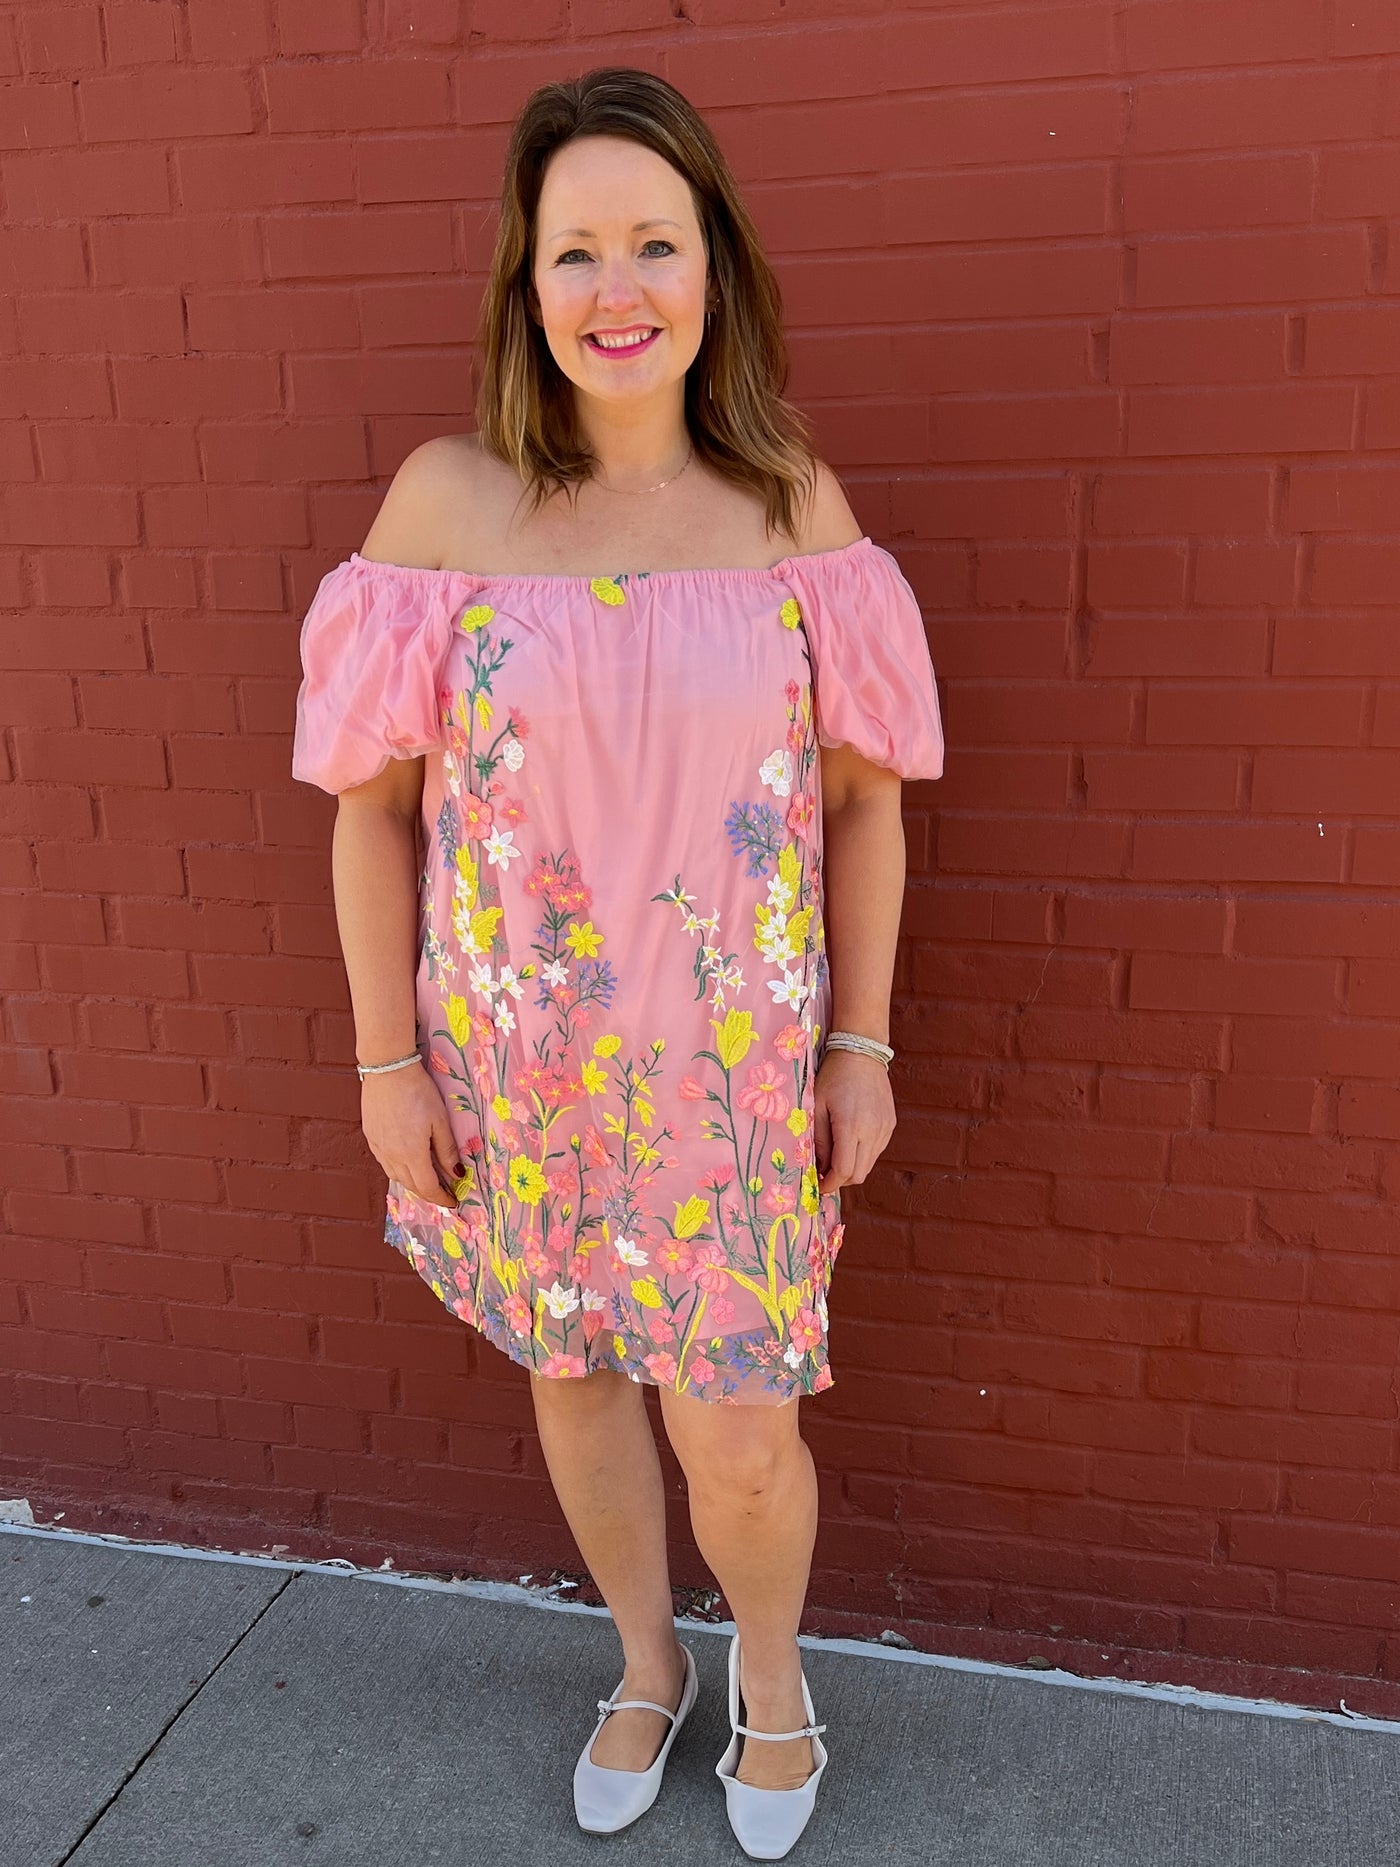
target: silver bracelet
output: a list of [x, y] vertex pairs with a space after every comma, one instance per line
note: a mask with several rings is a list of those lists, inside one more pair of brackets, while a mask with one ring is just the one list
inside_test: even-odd
[[824, 1039], [824, 1047], [849, 1050], [874, 1057], [883, 1062], [888, 1070], [895, 1053], [892, 1047], [862, 1034], [843, 1031], [830, 1031]]
[[357, 1071], [361, 1080], [372, 1074], [390, 1072], [407, 1066], [422, 1060], [419, 1051], [415, 1051], [400, 1059], [382, 1064], [367, 1066], [356, 1064]]

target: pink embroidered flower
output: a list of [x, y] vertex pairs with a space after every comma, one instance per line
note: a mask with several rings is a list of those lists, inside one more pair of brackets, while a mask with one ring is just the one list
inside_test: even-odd
[[509, 729], [513, 736], [522, 741], [526, 740], [529, 736], [530, 728], [527, 720], [513, 707], [508, 710], [508, 723]]
[[791, 1023], [779, 1030], [773, 1039], [774, 1048], [781, 1054], [790, 1059], [796, 1059], [807, 1047], [807, 1031], [801, 1024]]
[[789, 679], [785, 685], [785, 698], [789, 707], [796, 706], [799, 700], [801, 691], [797, 682], [793, 679]]
[[675, 1335], [675, 1328], [670, 1319], [660, 1315], [656, 1315], [651, 1318], [650, 1327], [650, 1332], [653, 1338], [659, 1342], [667, 1342], [673, 1340]]
[[845, 1223], [841, 1222], [833, 1227], [827, 1238], [826, 1245], [828, 1256], [834, 1261], [840, 1249], [844, 1237]]
[[603, 1325], [602, 1312], [595, 1310], [582, 1312], [582, 1324], [585, 1341], [590, 1345]]
[[728, 1186], [733, 1176], [731, 1170], [719, 1169], [710, 1169], [702, 1177], [702, 1185], [709, 1189], [717, 1192], [722, 1191]]
[[582, 1357], [557, 1351], [549, 1356], [540, 1370], [541, 1374], [548, 1378], [582, 1378], [585, 1373], [585, 1365]]
[[783, 1120], [788, 1114], [792, 1105], [789, 1096], [782, 1091], [783, 1074], [779, 1065], [772, 1060], [765, 1058], [750, 1066], [747, 1072], [746, 1083], [739, 1091], [736, 1098], [739, 1107], [755, 1115], [757, 1119], [767, 1122]]
[[708, 1313], [709, 1318], [717, 1328], [723, 1328], [734, 1322], [737, 1311], [734, 1302], [726, 1297], [715, 1297], [710, 1301]]
[[705, 1386], [714, 1380], [716, 1371], [713, 1363], [703, 1355], [695, 1355], [689, 1365], [690, 1380], [697, 1386]]
[[596, 1127], [591, 1123], [586, 1126], [584, 1133], [584, 1151], [591, 1163], [598, 1166], [609, 1166], [611, 1158]]
[[829, 1364], [823, 1364], [816, 1374], [813, 1384], [813, 1392], [822, 1392], [833, 1385], [833, 1376]]
[[527, 1240], [522, 1256], [522, 1261], [529, 1274], [534, 1277], [542, 1277], [550, 1269], [551, 1259], [540, 1243], [537, 1237]]
[[464, 795], [461, 806], [461, 818], [465, 833], [470, 839], [479, 840], [490, 832], [493, 822], [493, 809], [490, 803], [473, 793], [469, 792]]
[[773, 1183], [763, 1197], [762, 1204], [767, 1213], [776, 1215], [793, 1211], [795, 1207], [796, 1191], [792, 1184], [778, 1181]]
[[794, 754], [800, 754], [805, 740], [805, 728], [799, 720], [793, 718], [787, 730], [785, 743], [788, 750]]
[[785, 820], [787, 827], [797, 835], [805, 838], [813, 819], [814, 811], [814, 798], [812, 793], [799, 790], [793, 793]]
[[644, 1364], [651, 1372], [656, 1382], [664, 1386], [674, 1386], [677, 1379], [678, 1371], [674, 1356], [668, 1352], [651, 1354], [643, 1357]]
[[694, 1254], [696, 1263], [695, 1280], [700, 1287], [708, 1292], [715, 1293], [724, 1291], [727, 1281], [727, 1258], [723, 1247], [715, 1241], [699, 1244]]
[[653, 1253], [654, 1263], [669, 1276], [689, 1277], [694, 1263], [689, 1246], [683, 1241], [668, 1237]]
[[519, 798], [509, 797], [502, 802], [498, 814], [501, 820], [509, 826], [516, 826], [528, 820], [525, 805]]
[[692, 1076], [688, 1075], [681, 1078], [677, 1086], [678, 1094], [682, 1099], [691, 1100], [706, 1100], [709, 1093], [705, 1086]]
[[793, 1343], [805, 1353], [822, 1341], [822, 1331], [820, 1321], [815, 1310], [809, 1306], [800, 1306], [789, 1324], [789, 1332]]
[[507, 1296], [503, 1304], [503, 1312], [507, 1322], [512, 1331], [521, 1335], [529, 1335], [532, 1325], [532, 1319], [530, 1309], [524, 1298], [518, 1293], [513, 1293]]

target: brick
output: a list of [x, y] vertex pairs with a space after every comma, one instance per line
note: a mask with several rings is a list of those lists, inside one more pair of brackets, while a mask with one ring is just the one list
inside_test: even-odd
[[1126, 162], [1122, 167], [1123, 221], [1129, 231], [1164, 233], [1223, 228], [1254, 228], [1279, 223], [1306, 223], [1311, 221], [1315, 158], [1302, 152], [1254, 158], [1235, 151], [1227, 157]]
[[1221, 1127], [1234, 1131], [1245, 1130], [1307, 1134], [1313, 1131], [1317, 1095], [1316, 1084], [1310, 1079], [1283, 1080], [1233, 1075], [1216, 1086], [1216, 1120]]
[[[1123, 314], [1111, 321], [1109, 375], [1112, 382], [1127, 385], [1170, 385], [1280, 381], [1285, 374], [1286, 321], [1283, 312], [1258, 314], [1172, 316]], [[1212, 525], [1219, 526], [1219, 513], [1211, 513]]]
[[1358, 676], [1369, 679], [1400, 676], [1400, 635], [1389, 617], [1332, 618], [1279, 617], [1275, 625], [1274, 674], [1333, 677]]
[[1269, 516], [1270, 475], [1263, 467], [1228, 470], [1195, 465], [1167, 470], [1105, 468], [1095, 479], [1090, 517], [1091, 532], [1112, 535], [1191, 533], [1257, 535], [1265, 529]]
[[1089, 807], [1095, 811], [1210, 810], [1229, 809], [1235, 804], [1239, 783], [1240, 759], [1229, 753], [1200, 753], [1187, 760], [1179, 754], [1137, 750], [1122, 752], [1086, 752], [1083, 758], [1084, 792]]
[[1400, 154], [1390, 145], [1373, 143], [1363, 148], [1330, 150], [1322, 154], [1319, 205], [1322, 216], [1331, 219], [1383, 218], [1400, 213]]
[[1087, 599], [1096, 608], [1118, 610], [1132, 608], [1157, 609], [1179, 605], [1184, 597], [1188, 557], [1184, 544], [1092, 544], [1087, 551]]
[[1361, 743], [1365, 694], [1359, 684], [1327, 684], [1276, 679], [1266, 684], [1238, 681], [1225, 685], [1202, 682], [1175, 684], [1153, 683], [1147, 698], [1146, 740], [1150, 744], [1179, 745], [1274, 746], [1292, 745], [1342, 747]]
[[1271, 544], [1242, 541], [1225, 544], [1201, 544], [1196, 556], [1193, 594], [1196, 604], [1207, 607], [1288, 607], [1294, 600], [1299, 568], [1299, 549], [1293, 541]]
[[1135, 826], [1130, 874], [1139, 878], [1237, 884], [1249, 881], [1341, 881], [1345, 853], [1342, 837], [1320, 835], [1316, 822], [1290, 824], [1253, 821], [1249, 823], [1201, 823], [1141, 822]]
[[1233, 946], [1241, 955], [1328, 955], [1390, 959], [1400, 957], [1400, 908], [1390, 902], [1360, 901], [1290, 901], [1286, 904], [1244, 899], [1236, 904]]
[[1371, 260], [1365, 229], [1358, 227], [1269, 233], [1236, 232], [1219, 237], [1146, 239], [1139, 246], [1137, 302], [1141, 307], [1278, 303], [1289, 306], [1310, 301], [1359, 297], [1368, 289]]
[[1081, 890], [1069, 895], [1064, 908], [1064, 938], [1070, 945], [1133, 950], [1159, 948], [1178, 953], [1188, 952], [1223, 953], [1226, 934], [1226, 909], [1222, 901], [1171, 899], [1159, 891], [1133, 896], [1120, 891], [1110, 896], [1093, 896]]
[[[1289, 475], [1287, 517], [1289, 528], [1304, 532], [1384, 532], [1392, 527], [1400, 510], [1400, 468], [1376, 466], [1338, 468], [1296, 466]], [[1400, 362], [1400, 318], [1396, 318], [1394, 358]]]
[[1354, 607], [1393, 603], [1396, 575], [1400, 568], [1400, 542], [1375, 542], [1326, 538], [1319, 540], [1314, 549], [1310, 599], [1314, 606]]
[[1089, 457], [1118, 451], [1121, 422], [1120, 397], [1108, 390], [1087, 390], [1071, 395], [935, 398], [932, 405], [933, 446], [941, 460], [1005, 460], [1015, 462], [1052, 455], [1061, 458]]
[[1127, 418], [1127, 453], [1138, 456], [1256, 453], [1267, 455], [1345, 450], [1350, 448], [1355, 406], [1355, 391], [1342, 384], [1295, 384], [1274, 387], [1218, 388], [1207, 393], [1184, 390], [1135, 389], [1129, 392]]
[[1189, 77], [1148, 79], [1137, 88], [1131, 143], [1132, 154], [1217, 149], [1259, 151], [1273, 147], [1295, 148], [1321, 142], [1350, 142], [1376, 124], [1383, 75], [1376, 69], [1321, 65], [1313, 68], [1222, 75], [1212, 71], [1193, 72]]
[[1400, 779], [1400, 750], [1332, 752], [1260, 749], [1255, 758], [1253, 805], [1257, 811], [1303, 815], [1364, 814], [1394, 817]]
[[1400, 51], [1400, 22], [1388, 0], [1348, 0], [1347, 5], [1339, 11], [1332, 25], [1332, 51], [1340, 56], [1369, 56]]
[[1205, 956], [1141, 953], [1134, 956], [1127, 1002], [1135, 1009], [1196, 1012], [1263, 1011], [1285, 1002], [1293, 1012], [1328, 1013], [1337, 1007], [1337, 968], [1330, 961], [1250, 960]]
[[902, 229], [917, 226], [921, 243], [970, 243], [1098, 235], [1108, 231], [1109, 167], [1102, 164], [980, 171], [959, 170], [943, 174], [903, 176], [883, 184], [881, 205], [890, 237], [899, 237]]
[[1327, 16], [1307, 0], [1217, 0], [1204, 10], [1193, 0], [1141, 0], [1123, 15], [1125, 57], [1128, 69], [1151, 72], [1182, 66], [1197, 71], [1235, 64], [1277, 64], [1295, 60], [1325, 59], [1330, 49]]
[[1169, 628], [1157, 621], [1127, 620], [1106, 616], [1096, 619], [1085, 652], [1086, 671], [1097, 678], [1124, 677], [1135, 671], [1139, 676], [1224, 675], [1260, 675], [1265, 671], [1268, 653], [1268, 624], [1261, 619], [1175, 620]]

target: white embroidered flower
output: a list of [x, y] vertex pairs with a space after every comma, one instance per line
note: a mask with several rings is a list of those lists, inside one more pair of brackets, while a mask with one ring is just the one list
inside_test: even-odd
[[511, 860], [522, 857], [524, 852], [514, 845], [514, 829], [494, 829], [484, 842], [489, 862], [507, 869]]
[[558, 986], [566, 983], [568, 976], [567, 967], [557, 959], [552, 959], [542, 967], [542, 978], [551, 985]]
[[516, 1026], [516, 1018], [503, 998], [495, 1011], [495, 1021], [498, 1028], [504, 1033], [508, 1035], [513, 1032]]
[[596, 1312], [604, 1309], [606, 1301], [604, 1293], [585, 1286], [582, 1291], [582, 1307], [585, 1312]]
[[471, 989], [489, 1000], [492, 995], [500, 989], [497, 983], [491, 976], [489, 963], [484, 962], [470, 971], [468, 982]]
[[791, 753], [785, 748], [779, 748], [772, 751], [759, 767], [760, 780], [771, 788], [776, 795], [786, 797], [791, 793], [793, 770]]
[[792, 904], [795, 892], [792, 885], [782, 880], [780, 876], [776, 875], [769, 880], [768, 895], [768, 906], [785, 914]]
[[783, 1355], [784, 1362], [795, 1371], [799, 1368], [803, 1359], [803, 1355], [793, 1343], [789, 1344]]
[[504, 993], [508, 993], [518, 1001], [523, 997], [524, 990], [511, 966], [503, 965], [500, 972], [498, 989]]
[[785, 967], [782, 980], [771, 979], [766, 982], [774, 997], [774, 1003], [791, 1005], [795, 1009], [800, 1009], [804, 1000], [809, 994], [809, 988], [802, 980], [799, 973]]
[[523, 743], [512, 735], [505, 740], [501, 749], [501, 759], [512, 773], [519, 771], [524, 762], [525, 750]]
[[542, 1293], [552, 1317], [560, 1321], [579, 1308], [579, 1295], [576, 1290], [564, 1287], [557, 1279], [552, 1287]]
[[745, 983], [741, 967], [737, 962], [719, 972], [719, 982], [722, 986], [738, 990], [742, 989]]
[[614, 1241], [614, 1247], [624, 1263], [635, 1267], [645, 1265], [648, 1261], [648, 1254], [638, 1248], [631, 1238], [620, 1235]]

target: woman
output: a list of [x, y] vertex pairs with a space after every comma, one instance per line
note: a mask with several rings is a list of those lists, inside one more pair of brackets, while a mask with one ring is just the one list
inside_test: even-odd
[[754, 1858], [779, 1859], [803, 1831], [826, 1760], [796, 1645], [816, 1523], [816, 1481], [796, 1401], [830, 1386], [826, 1295], [841, 1236], [839, 1187], [863, 1181], [893, 1132], [887, 1019], [904, 876], [900, 778], [940, 775], [943, 740], [918, 606], [892, 559], [865, 536], [789, 405], [777, 285], [717, 145], [686, 99], [656, 76], [609, 68], [537, 91], [514, 125], [485, 312], [477, 432], [420, 446], [398, 471], [363, 547], [325, 576], [304, 621], [294, 774], [339, 796], [332, 874], [355, 1020], [366, 1139], [390, 1179], [386, 1236], [454, 1313], [529, 1371], [542, 1448], [565, 1515], [621, 1635], [625, 1671], [577, 1762], [573, 1794], [582, 1826], [612, 1833], [648, 1809], [697, 1686], [693, 1659], [677, 1639], [667, 1567], [662, 1476], [642, 1390], [656, 1386], [667, 1435], [687, 1476], [693, 1531], [735, 1617], [728, 1659], [732, 1741], [718, 1764], [733, 1832]]

